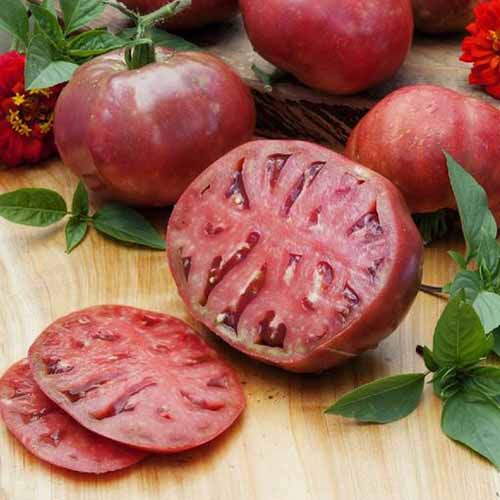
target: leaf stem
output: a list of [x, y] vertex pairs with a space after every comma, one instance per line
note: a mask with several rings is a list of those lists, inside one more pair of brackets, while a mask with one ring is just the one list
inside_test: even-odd
[[424, 284], [420, 284], [419, 289], [421, 291], [428, 294], [442, 298], [445, 298], [445, 294], [442, 287], [433, 286]]

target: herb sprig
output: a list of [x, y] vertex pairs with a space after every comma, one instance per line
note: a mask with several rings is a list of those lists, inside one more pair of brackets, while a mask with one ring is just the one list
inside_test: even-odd
[[450, 257], [459, 265], [459, 270], [451, 283], [442, 288], [444, 292], [450, 295], [450, 300], [438, 321], [434, 332], [432, 348], [418, 346], [417, 351], [423, 358], [427, 372], [404, 374], [382, 378], [362, 386], [343, 396], [324, 412], [372, 423], [389, 423], [405, 417], [417, 408], [423, 392], [425, 379], [429, 377], [435, 393], [443, 402], [441, 425], [444, 433], [452, 439], [465, 445], [478, 453], [500, 468], [500, 367], [485, 364], [485, 359], [492, 350], [500, 355], [500, 247], [496, 240], [497, 225], [488, 205], [487, 195], [484, 190], [452, 157], [445, 153], [450, 180], [456, 200], [467, 248], [465, 255], [449, 251]]
[[81, 180], [75, 191], [72, 202], [71, 210], [67, 209], [67, 204], [60, 194], [52, 190], [39, 188], [25, 188], [0, 195], [0, 216], [12, 222], [19, 224], [38, 227], [45, 227], [59, 222], [65, 217], [70, 216], [65, 228], [66, 246], [66, 252], [70, 253], [83, 241], [88, 231], [89, 227], [93, 226], [97, 231], [120, 242], [127, 244], [135, 244], [151, 248], [155, 250], [165, 250], [165, 241], [152, 225], [138, 212], [126, 206], [114, 202], [106, 204], [91, 216], [90, 211], [88, 194]]
[[[14, 41], [13, 48], [26, 53], [25, 84], [28, 90], [51, 87], [68, 81], [79, 66], [90, 59], [113, 50], [126, 47], [129, 53], [140, 54], [148, 51], [149, 57], [145, 59], [138, 57], [139, 65], [154, 61], [154, 45], [166, 46], [176, 50], [193, 50], [195, 46], [181, 38], [155, 29], [154, 24], [162, 18], [172, 16], [190, 6], [192, 0], [177, 0], [145, 16], [141, 16], [125, 8], [118, 3], [101, 0], [60, 0], [62, 22], [58, 19], [53, 0], [44, 0], [40, 2], [28, 0], [26, 6], [22, 0], [3, 0], [5, 4], [0, 11], [0, 28], [12, 35]], [[136, 26], [115, 34], [104, 27], [81, 32], [88, 24], [101, 16], [106, 5], [126, 10]], [[29, 15], [34, 18], [33, 26], [30, 30]]]

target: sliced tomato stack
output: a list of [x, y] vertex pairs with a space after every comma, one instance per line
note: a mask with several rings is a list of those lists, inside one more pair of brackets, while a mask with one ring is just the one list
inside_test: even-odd
[[73, 313], [54, 322], [37, 339], [29, 350], [29, 362], [21, 361], [10, 368], [0, 381], [0, 411], [10, 431], [35, 455], [55, 465], [78, 471], [100, 473], [127, 467], [143, 458], [147, 452], [171, 453], [190, 449], [210, 441], [226, 430], [241, 413], [245, 405], [242, 388], [234, 371], [184, 322], [166, 315], [124, 306], [98, 306]]
[[258, 359], [295, 371], [321, 371], [373, 347], [396, 328], [414, 299], [420, 282], [422, 258], [422, 241], [399, 191], [386, 179], [325, 148], [299, 141], [255, 141], [239, 147], [219, 160], [197, 178], [184, 193], [174, 209], [168, 228], [167, 245], [170, 265], [180, 293], [192, 314], [233, 346]]

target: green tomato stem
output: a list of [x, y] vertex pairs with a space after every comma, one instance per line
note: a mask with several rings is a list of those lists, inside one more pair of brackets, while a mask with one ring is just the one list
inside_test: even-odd
[[179, 13], [185, 9], [191, 6], [191, 0], [176, 0], [148, 14], [140, 17], [140, 22], [143, 26], [148, 27], [153, 25], [159, 21], [163, 19], [171, 17]]

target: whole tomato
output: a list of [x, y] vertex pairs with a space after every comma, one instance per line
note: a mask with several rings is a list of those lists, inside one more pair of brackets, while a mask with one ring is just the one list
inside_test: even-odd
[[402, 64], [411, 45], [413, 30], [413, 17], [409, 0], [382, 0], [363, 2], [356, 0], [239, 0], [247, 32], [256, 51], [276, 66], [293, 74], [298, 80], [311, 87], [333, 94], [351, 94], [364, 90], [390, 78]]
[[420, 213], [431, 212], [456, 206], [448, 176], [444, 150], [451, 154], [487, 191], [491, 208], [498, 222], [500, 221], [500, 111], [486, 103], [445, 88], [427, 85], [405, 87], [394, 92], [381, 101], [361, 120], [352, 133], [347, 144], [346, 156], [382, 174], [399, 187], [412, 212]]
[[434, 34], [463, 31], [468, 23], [472, 20], [474, 7], [485, 0], [412, 0], [415, 20], [415, 25], [419, 31]]
[[[234, 17], [238, 11], [238, 0], [192, 0], [192, 4], [189, 8], [173, 17], [162, 22], [161, 26], [171, 31], [181, 31], [199, 28], [209, 24], [226, 21]], [[172, 2], [174, 0], [124, 0], [121, 2], [131, 9], [136, 10], [142, 14], [147, 14], [158, 9], [164, 5]]]
[[174, 53], [166, 49], [156, 48], [156, 61], [134, 70], [128, 70], [123, 51], [112, 52], [94, 59], [80, 67], [59, 98], [55, 112], [55, 140], [64, 163], [83, 179], [89, 188], [100, 195], [134, 205], [161, 206], [173, 204], [187, 186], [200, 172], [225, 153], [252, 137], [255, 124], [255, 108], [251, 94], [238, 75], [218, 58], [201, 52]]

